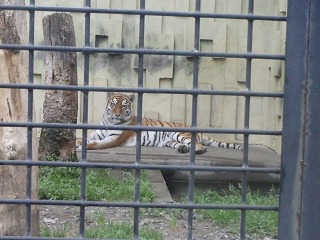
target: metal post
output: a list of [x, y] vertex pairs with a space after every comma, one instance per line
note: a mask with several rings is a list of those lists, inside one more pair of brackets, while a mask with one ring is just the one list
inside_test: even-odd
[[[87, 168], [83, 167], [85, 168], [81, 168], [80, 185], [80, 197], [81, 201], [86, 201], [86, 178]], [[90, 53], [84, 53], [84, 73], [83, 71], [84, 77], [84, 86], [88, 86], [90, 81], [90, 75], [89, 71], [90, 65]], [[85, 237], [85, 218], [86, 210], [85, 206], [80, 206], [79, 219], [80, 219], [79, 224], [79, 233], [80, 237]], [[90, 37], [91, 15], [89, 12], [85, 14], [85, 46], [88, 47], [90, 46]], [[88, 123], [88, 116], [89, 116], [88, 112], [89, 92], [84, 90], [83, 95], [83, 113], [82, 115], [83, 119], [83, 123]], [[87, 152], [85, 151], [86, 147], [87, 135], [87, 130], [83, 129], [82, 135], [83, 141], [83, 148], [81, 156], [81, 162], [87, 162]], [[85, 0], [84, 4], [86, 8], [91, 8], [91, 0]]]
[[320, 24], [318, 20], [320, 16], [320, 2], [316, 0], [305, 1], [291, 0], [288, 4], [288, 23], [286, 57], [286, 77], [284, 101], [284, 117], [283, 140], [281, 185], [280, 206], [279, 239], [299, 239], [303, 240], [320, 239], [320, 230], [319, 226], [320, 218], [320, 183], [319, 179], [320, 169], [319, 151], [320, 147], [320, 113], [319, 109], [320, 97], [320, 83], [319, 79], [320, 73], [320, 51], [319, 47], [320, 37]]
[[[33, 128], [28, 126], [27, 131], [27, 161], [32, 161], [33, 157], [33, 140], [32, 142], [33, 136]], [[32, 199], [32, 167], [27, 167], [26, 184], [26, 199]], [[35, 11], [29, 11], [30, 18], [29, 19], [29, 44], [34, 46], [34, 39], [35, 17]], [[33, 85], [34, 79], [33, 81], [34, 63], [34, 50], [29, 50], [28, 74], [28, 83]], [[33, 89], [28, 89], [28, 122], [33, 122], [33, 102], [34, 100]], [[31, 204], [26, 204], [26, 236], [31, 236]], [[35, 5], [35, 0], [31, 0], [29, 5]]]

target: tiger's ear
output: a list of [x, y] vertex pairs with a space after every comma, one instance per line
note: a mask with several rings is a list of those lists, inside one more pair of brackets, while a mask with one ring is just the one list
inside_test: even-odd
[[129, 94], [131, 95], [128, 95], [129, 100], [132, 102], [134, 101], [135, 97], [135, 95], [133, 94]]

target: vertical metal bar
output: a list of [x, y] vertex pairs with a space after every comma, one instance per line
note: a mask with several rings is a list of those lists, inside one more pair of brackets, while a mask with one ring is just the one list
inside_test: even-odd
[[280, 195], [279, 228], [278, 238], [281, 240], [290, 239], [299, 239], [300, 230], [301, 198], [302, 185], [301, 184], [302, 174], [303, 146], [299, 143], [303, 139], [302, 135], [304, 131], [302, 130], [304, 111], [304, 91], [307, 72], [307, 58], [308, 38], [308, 24], [309, 18], [308, 14], [309, 10], [309, 1], [292, 0], [288, 2], [288, 10], [286, 54], [285, 70], [284, 103], [282, 145], [281, 168]]
[[[86, 167], [81, 168], [80, 189], [80, 200], [85, 202], [86, 196]], [[90, 57], [90, 53], [85, 51], [84, 56], [84, 86], [89, 86], [89, 79]], [[90, 13], [86, 11], [85, 16], [85, 47], [90, 47]], [[79, 233], [80, 237], [84, 237], [85, 233], [85, 206], [80, 206], [80, 214], [79, 229]], [[88, 96], [89, 92], [84, 90], [83, 95], [83, 123], [86, 124], [88, 123]], [[87, 144], [87, 130], [83, 128], [82, 136], [83, 140], [82, 145], [83, 143], [81, 158], [82, 163], [87, 161], [87, 150], [86, 152]], [[91, 0], [85, 0], [85, 8], [91, 8]]]
[[320, 146], [319, 137], [320, 139], [320, 114], [319, 110], [320, 94], [319, 68], [320, 60], [319, 37], [320, 35], [319, 14], [320, 2], [315, 0], [306, 1], [290, 0], [288, 4], [287, 42], [286, 49], [286, 75], [284, 101], [284, 113], [282, 147], [282, 164], [279, 225], [279, 239], [299, 239], [303, 240], [316, 239], [320, 239], [320, 230], [319, 226], [320, 218], [320, 182], [318, 181], [320, 172], [319, 150]]
[[[200, 51], [200, 17], [195, 17], [195, 21], [194, 44], [194, 51]], [[194, 170], [189, 172], [188, 195], [188, 202], [192, 204], [194, 203], [194, 189], [195, 191], [194, 184]], [[193, 89], [198, 89], [199, 65], [199, 57], [195, 56], [197, 57], [193, 57]], [[197, 112], [198, 94], [193, 94], [192, 97], [192, 118], [191, 127], [197, 127]], [[192, 208], [188, 210], [188, 228], [187, 239], [192, 240], [193, 238], [193, 222], [194, 212]], [[195, 151], [196, 133], [192, 133], [190, 156], [190, 164], [193, 165], [195, 164]], [[201, 7], [201, 0], [196, 0], [195, 5], [195, 11], [200, 13]]]
[[[33, 155], [33, 147], [32, 143], [33, 135], [33, 128], [28, 126], [27, 131], [27, 157], [26, 161], [32, 161]], [[28, 41], [30, 45], [34, 45], [34, 41], [35, 19], [35, 13], [33, 10], [29, 10], [29, 39]], [[26, 199], [32, 199], [32, 167], [27, 165], [26, 184]], [[34, 51], [29, 49], [28, 72], [28, 83], [33, 85], [34, 67]], [[28, 122], [33, 122], [33, 89], [28, 89]], [[26, 236], [31, 236], [31, 204], [26, 204]], [[35, 0], [30, 0], [30, 5], [35, 5]]]
[[[244, 134], [243, 155], [243, 160], [242, 167], [248, 167], [249, 138], [249, 134]], [[245, 103], [244, 126], [245, 129], [249, 129], [250, 121], [250, 100], [251, 100], [250, 96], [245, 96]], [[253, 24], [253, 20], [249, 19], [248, 18], [247, 41], [247, 53], [251, 53], [252, 51]], [[251, 89], [251, 76], [252, 62], [252, 58], [246, 58], [246, 88], [249, 92]], [[242, 204], [247, 204], [247, 173], [242, 173], [241, 200]], [[246, 231], [246, 210], [241, 210], [241, 218], [240, 235], [240, 239], [245, 239]], [[254, 4], [254, 0], [249, 0], [248, 7], [248, 14], [253, 14]]]
[[[144, 72], [144, 54], [138, 54], [138, 88], [143, 88]], [[140, 203], [140, 194], [141, 174], [141, 170], [136, 168], [135, 175], [135, 193], [134, 199], [136, 203]], [[141, 14], [139, 20], [139, 48], [142, 49], [144, 48], [144, 43], [145, 21], [145, 15]], [[143, 93], [138, 93], [137, 102], [137, 125], [142, 125], [142, 113]], [[134, 225], [133, 229], [134, 235], [134, 239], [139, 239], [139, 207], [134, 207]], [[141, 164], [141, 131], [137, 131], [136, 138], [136, 164]], [[143, 10], [145, 9], [145, 0], [140, 0], [140, 9]]]
[[320, 183], [319, 179], [320, 173], [320, 111], [319, 105], [320, 101], [320, 50], [319, 46], [320, 40], [320, 25], [319, 21], [320, 17], [320, 1], [316, 0], [311, 0], [309, 10], [309, 29], [308, 40], [307, 77], [305, 96], [306, 104], [305, 109], [304, 124], [305, 128], [304, 133], [304, 155], [302, 160], [303, 168], [302, 203], [301, 207], [302, 211], [301, 216], [301, 239], [305, 240], [310, 239], [320, 239], [320, 230], [319, 226], [320, 222]]
[[[90, 53], [88, 52], [84, 52], [84, 81], [83, 85], [88, 87], [89, 83], [89, 78], [90, 58]], [[90, 47], [90, 21], [91, 23], [90, 17], [90, 13], [86, 12], [88, 13], [85, 13], [85, 47]], [[83, 91], [83, 113], [82, 115], [83, 119], [83, 123], [87, 124], [88, 122], [88, 96], [89, 92], [87, 91]], [[83, 139], [82, 146], [83, 144], [82, 153], [82, 160], [86, 160], [87, 153], [86, 149], [87, 145], [87, 129], [83, 129], [82, 138]], [[90, 8], [91, 6], [91, 0], [86, 0], [85, 5], [85, 7]]]

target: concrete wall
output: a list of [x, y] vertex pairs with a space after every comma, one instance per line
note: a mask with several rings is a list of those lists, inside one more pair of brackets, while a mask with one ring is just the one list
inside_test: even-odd
[[[186, 50], [193, 50], [194, 18], [178, 17], [146, 16], [145, 41], [145, 47], [153, 49]], [[130, 15], [92, 14], [91, 25], [91, 46], [117, 48], [136, 48], [138, 43], [139, 17]], [[238, 53], [246, 52], [247, 40], [247, 21], [243, 20], [211, 19], [201, 19], [200, 44], [200, 50], [207, 51]], [[192, 88], [192, 60], [181, 56], [145, 56], [145, 79], [144, 86], [148, 88], [163, 88], [188, 89]], [[133, 55], [113, 54], [97, 54], [91, 54], [90, 63], [90, 85], [99, 86], [113, 86], [132, 87], [137, 86], [137, 56]], [[245, 59], [201, 58], [199, 69], [199, 88], [204, 89], [227, 90], [245, 90]], [[214, 96], [199, 96], [198, 121], [200, 127], [231, 128], [242, 128], [244, 116], [244, 97]], [[191, 123], [191, 96], [160, 94], [144, 94], [143, 115], [163, 120]], [[254, 21], [254, 28], [253, 53], [283, 54], [285, 43], [285, 23], [280, 22]], [[282, 100], [275, 98], [251, 98], [250, 128], [255, 129], [280, 130], [282, 126]], [[277, 60], [253, 60], [252, 71], [252, 91], [274, 92], [283, 91], [284, 63]], [[202, 12], [246, 14], [247, 10], [247, 0], [202, 0]], [[146, 9], [155, 10], [178, 11], [194, 11], [194, 0], [146, 0]], [[254, 14], [280, 16], [286, 14], [286, 0], [256, 0]], [[91, 123], [99, 123], [104, 107], [104, 103], [107, 97], [107, 93], [90, 93], [89, 119]], [[139, 0], [92, 0], [92, 7], [135, 9], [139, 8]], [[263, 144], [279, 152], [282, 138], [273, 136], [250, 136], [250, 143]], [[43, 83], [45, 75], [45, 52], [36, 52], [35, 75], [35, 83]], [[77, 46], [84, 46], [84, 13], [72, 13], [76, 30]], [[83, 1], [73, 0], [57, 0], [55, 1], [37, 1], [39, 5], [83, 7]], [[43, 44], [42, 18], [50, 12], [38, 12], [36, 16], [36, 44]], [[226, 141], [242, 141], [242, 135], [214, 135], [215, 139]], [[78, 53], [79, 84], [83, 83], [83, 54]], [[36, 101], [38, 122], [42, 120], [42, 101]], [[36, 99], [44, 99], [44, 92], [36, 91]], [[81, 120], [81, 109], [78, 118]], [[83, 106], [79, 97], [80, 106]]]

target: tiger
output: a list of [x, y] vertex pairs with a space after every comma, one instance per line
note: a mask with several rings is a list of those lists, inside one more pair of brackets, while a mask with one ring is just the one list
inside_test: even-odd
[[[106, 126], [118, 126], [137, 125], [137, 118], [133, 113], [134, 94], [128, 95], [120, 93], [113, 93], [107, 100], [106, 108], [101, 120], [101, 125]], [[191, 149], [191, 138], [192, 134], [189, 132], [180, 132], [176, 131], [172, 132], [162, 131], [141, 131], [141, 146], [167, 147], [175, 149], [180, 153], [188, 153]], [[91, 133], [87, 141], [87, 150], [112, 148], [118, 146], [136, 146], [136, 131], [113, 130], [107, 129], [98, 129]], [[240, 144], [234, 143], [227, 143], [214, 140], [202, 133], [196, 133], [195, 150], [195, 154], [201, 154], [207, 151], [207, 146], [240, 150], [241, 152], [242, 148]], [[142, 118], [142, 126], [163, 127], [190, 128], [190, 125], [179, 123], [155, 120], [148, 118]], [[81, 145], [77, 147], [81, 149]]]

